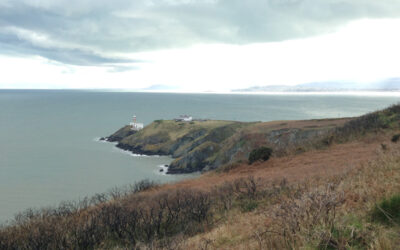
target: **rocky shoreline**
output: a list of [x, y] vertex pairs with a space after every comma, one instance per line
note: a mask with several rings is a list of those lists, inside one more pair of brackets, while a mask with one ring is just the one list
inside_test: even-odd
[[[162, 152], [157, 152], [146, 150], [141, 149], [141, 147], [135, 147], [125, 144], [119, 143], [115, 145], [116, 147], [122, 150], [128, 151], [134, 154], [142, 155], [147, 156], [168, 156], [173, 158], [173, 154], [166, 154]], [[168, 168], [166, 170], [162, 169], [163, 170], [159, 172], [164, 172], [164, 170], [166, 174], [187, 174], [192, 173], [197, 171], [193, 171], [185, 169], [180, 169], [170, 168], [170, 165], [166, 165], [164, 166]], [[116, 142], [111, 140], [110, 140], [106, 137], [102, 140], [109, 142]]]
[[157, 152], [146, 150], [144, 150], [139, 147], [135, 147], [125, 144], [119, 143], [115, 146], [120, 149], [132, 152], [133, 154], [144, 155], [151, 156], [160, 155], [165, 156], [169, 156], [171, 155], [165, 154], [164, 154], [161, 152]]

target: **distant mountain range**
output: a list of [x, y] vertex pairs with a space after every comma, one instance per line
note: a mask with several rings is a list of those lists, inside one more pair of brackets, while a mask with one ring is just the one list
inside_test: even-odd
[[152, 85], [150, 86], [145, 88], [139, 89], [142, 91], [167, 91], [174, 90], [178, 89], [178, 88], [174, 86], [162, 85]]
[[292, 86], [280, 85], [258, 86], [254, 86], [249, 88], [239, 89], [235, 89], [231, 92], [326, 92], [349, 91], [400, 91], [400, 78], [392, 78], [384, 81], [377, 82], [365, 84], [348, 82], [320, 82], [306, 83]]

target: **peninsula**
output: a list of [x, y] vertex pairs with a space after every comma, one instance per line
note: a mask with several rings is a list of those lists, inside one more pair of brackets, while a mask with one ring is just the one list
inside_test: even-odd
[[352, 118], [343, 118], [341, 119], [330, 119], [299, 121], [250, 122], [207, 120], [195, 120], [188, 122], [177, 120], [157, 120], [140, 130], [136, 130], [130, 125], [126, 125], [105, 139], [111, 142], [118, 142], [117, 147], [137, 154], [154, 155], [168, 155], [175, 159], [168, 168], [168, 174], [188, 173], [200, 171], [204, 172], [222, 167], [228, 164], [246, 161], [252, 151], [262, 146], [272, 148], [274, 156], [281, 156], [291, 151], [305, 151], [305, 145], [322, 138], [347, 122]]

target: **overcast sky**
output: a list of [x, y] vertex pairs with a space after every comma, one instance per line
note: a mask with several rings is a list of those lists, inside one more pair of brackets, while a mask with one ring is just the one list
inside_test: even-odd
[[193, 91], [222, 91], [259, 85], [291, 85], [308, 82], [323, 81], [339, 81], [370, 82], [400, 76], [399, 60], [400, 56], [400, 0], [194, 0], [0, 0], [0, 88], [85, 88], [162, 89]]

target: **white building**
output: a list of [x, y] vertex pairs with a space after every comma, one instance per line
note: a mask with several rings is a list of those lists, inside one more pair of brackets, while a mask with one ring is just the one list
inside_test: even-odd
[[131, 129], [137, 131], [143, 129], [144, 127], [143, 123], [137, 123], [135, 114], [133, 117], [133, 122], [130, 123]]
[[192, 116], [184, 115], [180, 115], [179, 118], [175, 118], [175, 121], [179, 121], [190, 122], [193, 120]]

